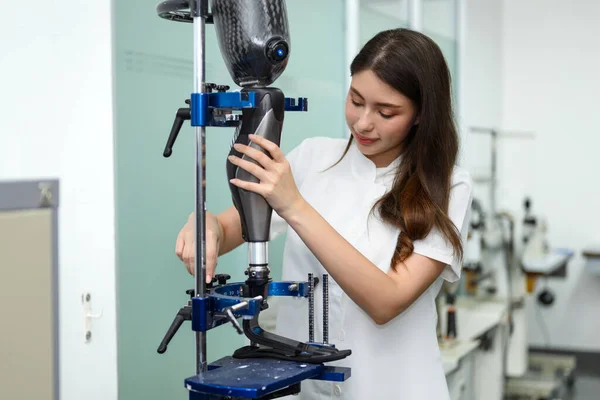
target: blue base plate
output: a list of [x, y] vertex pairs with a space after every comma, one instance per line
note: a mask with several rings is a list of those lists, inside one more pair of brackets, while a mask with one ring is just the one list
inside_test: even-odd
[[249, 399], [257, 399], [307, 379], [318, 379], [338, 381], [346, 380], [350, 375], [350, 370], [346, 368], [338, 368], [327, 367], [322, 364], [312, 364], [290, 361], [270, 359], [235, 359], [231, 357], [225, 357], [209, 365], [209, 372], [191, 377], [185, 380], [186, 387], [189, 391], [215, 396], [228, 396]]

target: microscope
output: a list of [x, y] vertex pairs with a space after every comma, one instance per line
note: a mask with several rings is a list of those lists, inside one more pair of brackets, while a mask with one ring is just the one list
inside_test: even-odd
[[[182, 324], [189, 319], [196, 336], [196, 375], [184, 380], [191, 400], [244, 399], [272, 399], [300, 393], [302, 380], [311, 379], [342, 382], [350, 377], [350, 368], [326, 366], [327, 362], [343, 359], [351, 354], [351, 350], [340, 350], [330, 343], [315, 343], [311, 334], [314, 328], [314, 295], [319, 279], [310, 274], [305, 282], [275, 282], [269, 277], [268, 247], [272, 209], [263, 197], [230, 184], [233, 203], [240, 215], [242, 235], [248, 246], [247, 280], [228, 284], [229, 275], [217, 274], [210, 283], [206, 283], [206, 204], [205, 136], [207, 127], [234, 127], [235, 131], [232, 143], [241, 143], [265, 152], [262, 148], [251, 143], [248, 135], [253, 134], [266, 138], [279, 146], [285, 111], [307, 111], [307, 98], [286, 98], [281, 90], [271, 86], [286, 68], [291, 49], [285, 0], [210, 0], [196, 0], [167, 0], [156, 6], [158, 16], [168, 20], [193, 24], [194, 44], [194, 90], [185, 107], [178, 109], [163, 155], [170, 158], [178, 134], [184, 122], [189, 119], [196, 133], [196, 190], [195, 194], [196, 228], [195, 288], [186, 292], [191, 298], [178, 312], [157, 350], [162, 355]], [[268, 296], [287, 296], [307, 298], [309, 305], [309, 340], [305, 343], [268, 332], [260, 328], [258, 314], [267, 308]], [[214, 25], [220, 50], [232, 80], [242, 89], [231, 93], [228, 86], [205, 82], [205, 24]], [[249, 339], [249, 345], [235, 350], [232, 355], [207, 365], [206, 331], [228, 323]], [[258, 183], [257, 178], [227, 161], [227, 177]], [[324, 274], [321, 284], [324, 300], [323, 327], [327, 329], [328, 276]], [[232, 146], [229, 153], [242, 157]], [[257, 162], [243, 155], [249, 162]]]

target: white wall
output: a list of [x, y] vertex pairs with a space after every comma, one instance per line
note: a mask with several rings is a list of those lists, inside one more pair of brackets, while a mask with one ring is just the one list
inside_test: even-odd
[[[600, 53], [597, 46], [600, 33], [600, 2], [585, 0], [504, 0], [503, 70], [504, 74], [503, 101], [503, 125], [506, 129], [533, 130], [537, 135], [535, 141], [505, 141], [500, 149], [503, 153], [500, 164], [502, 194], [500, 205], [510, 209], [521, 210], [522, 197], [527, 194], [532, 196], [535, 210], [547, 217], [549, 224], [549, 239], [555, 247], [569, 247], [580, 253], [584, 246], [600, 239], [600, 188], [599, 184], [600, 160], [597, 153], [600, 146], [600, 122], [598, 118], [600, 85]], [[567, 280], [553, 279], [548, 284], [556, 292], [557, 300], [552, 308], [541, 308], [531, 301], [528, 308], [529, 342], [534, 345], [593, 351], [600, 351], [600, 320], [598, 310], [600, 303], [600, 277], [590, 275], [584, 268], [584, 260], [578, 255], [569, 265]], [[549, 332], [549, 343], [542, 327], [545, 323]]]
[[[112, 62], [111, 0], [87, 2], [72, 0], [60, 0], [49, 2], [11, 2], [0, 28], [0, 110], [0, 179], [31, 179], [53, 177], [60, 179], [61, 196], [59, 222], [60, 379], [61, 400], [89, 399], [110, 400], [117, 398], [115, 291], [115, 272], [113, 160]], [[80, 296], [85, 291], [91, 292], [93, 311], [103, 311], [102, 318], [93, 322], [93, 336], [90, 344], [85, 344]]]

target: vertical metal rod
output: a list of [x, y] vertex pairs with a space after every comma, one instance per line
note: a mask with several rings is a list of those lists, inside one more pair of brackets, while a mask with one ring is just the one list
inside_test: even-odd
[[497, 192], [496, 194], [497, 181], [498, 177], [497, 176], [497, 138], [498, 136], [496, 130], [491, 130], [491, 179], [490, 183], [491, 199], [491, 213], [494, 218], [496, 217], [496, 200]]
[[490, 212], [495, 219], [496, 215], [496, 209], [497, 203], [496, 199], [497, 179], [497, 160], [498, 144], [497, 142], [499, 134], [496, 130], [492, 128], [478, 127], [471, 127], [470, 130], [475, 133], [481, 133], [490, 134], [491, 140], [490, 148], [491, 156], [491, 165], [490, 188]]
[[309, 294], [308, 298], [309, 316], [309, 343], [314, 343], [314, 283], [313, 274], [309, 272], [308, 277], [308, 282]]
[[[196, 127], [195, 128], [196, 140], [196, 167], [195, 184], [196, 190], [195, 197], [196, 225], [195, 274], [195, 293], [197, 297], [205, 297], [206, 266], [206, 245], [205, 241], [206, 233], [205, 218], [206, 214], [205, 193], [206, 185], [205, 162], [205, 127]], [[203, 15], [195, 15], [193, 19], [194, 43], [194, 93], [203, 93], [205, 89], [205, 21]], [[207, 371], [206, 332], [195, 332], [196, 348], [196, 373], [199, 374]], [[199, 9], [204, 9], [205, 5], [201, 4]], [[196, 0], [202, 3], [208, 0]]]
[[323, 344], [328, 344], [328, 334], [329, 322], [328, 318], [329, 310], [329, 301], [328, 278], [328, 274], [323, 274], [322, 290], [323, 292]]

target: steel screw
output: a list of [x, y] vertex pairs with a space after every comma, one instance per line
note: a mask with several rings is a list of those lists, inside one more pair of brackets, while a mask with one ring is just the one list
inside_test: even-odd
[[328, 332], [329, 328], [328, 324], [328, 315], [329, 309], [328, 304], [329, 300], [328, 285], [328, 275], [323, 273], [323, 284], [322, 288], [323, 292], [323, 343], [326, 344], [328, 343]]
[[308, 295], [309, 309], [309, 343], [314, 343], [314, 285], [313, 274], [309, 272], [308, 277], [308, 283], [309, 291]]

